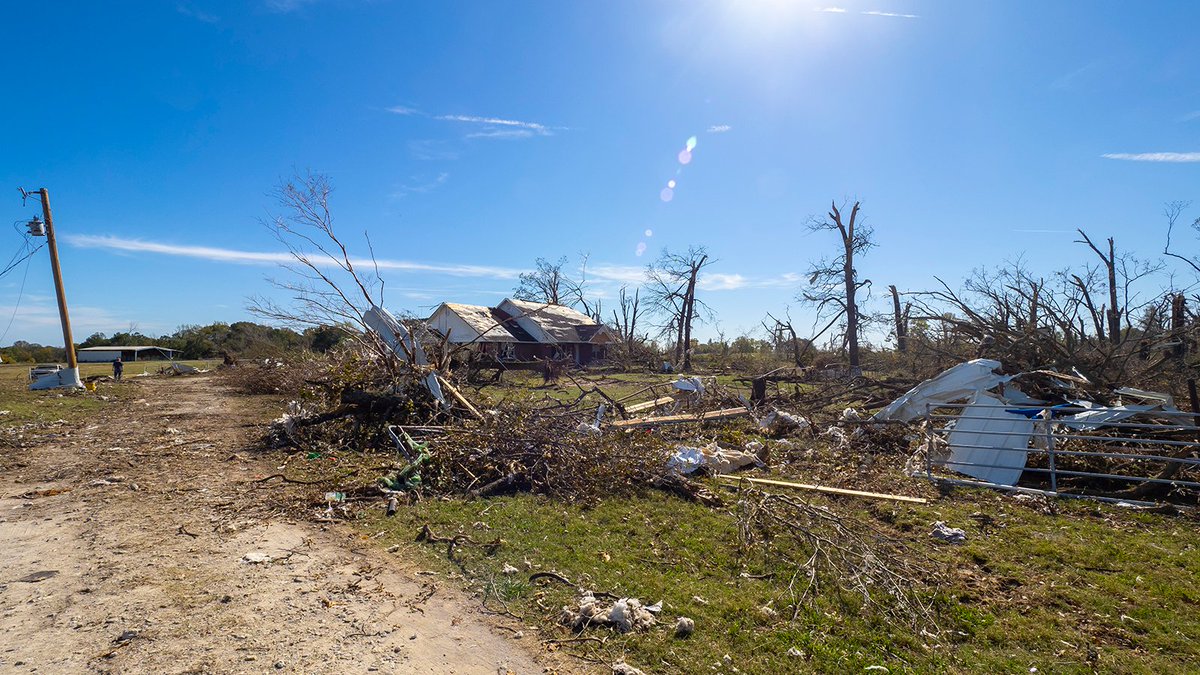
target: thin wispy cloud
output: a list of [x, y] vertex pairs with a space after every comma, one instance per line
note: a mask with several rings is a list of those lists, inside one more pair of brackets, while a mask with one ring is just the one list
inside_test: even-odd
[[1153, 152], [1151, 153], [1109, 153], [1102, 155], [1103, 158], [1117, 160], [1148, 162], [1183, 163], [1200, 162], [1200, 152]]
[[[728, 291], [746, 289], [796, 288], [803, 284], [804, 276], [790, 272], [774, 276], [764, 277], [749, 276], [738, 273], [710, 273], [702, 274], [697, 282], [700, 289], [706, 291]], [[649, 278], [645, 267], [609, 264], [588, 264], [587, 271], [589, 280], [635, 286], [647, 283]]]
[[[896, 18], [915, 19], [920, 18], [919, 15], [903, 13], [889, 12], [878, 10], [868, 10], [855, 12], [861, 15], [883, 17]], [[828, 7], [815, 8], [814, 11], [823, 13], [846, 14], [851, 13], [845, 8], [832, 6]]]
[[707, 133], [714, 134], [724, 133], [728, 132], [732, 130], [732, 126], [725, 124], [720, 125], [713, 125], [707, 128]]
[[747, 282], [746, 278], [739, 274], [713, 273], [703, 274], [697, 281], [697, 284], [701, 290], [709, 291], [734, 290], [742, 288], [746, 286]]
[[181, 3], [176, 5], [176, 11], [180, 14], [204, 23], [216, 24], [220, 19], [218, 16], [199, 10], [187, 4]]
[[1187, 122], [1196, 120], [1200, 118], [1200, 110], [1196, 110], [1186, 114], [1180, 117], [1178, 121], [1183, 122]]
[[918, 15], [901, 13], [887, 12], [876, 10], [859, 12], [864, 15], [897, 18], [915, 19], [920, 17]]
[[418, 116], [444, 122], [449, 122], [477, 127], [479, 129], [463, 134], [466, 139], [521, 139], [537, 136], [550, 136], [564, 127], [553, 127], [537, 122], [492, 116], [456, 114], [427, 114], [412, 106], [399, 105], [386, 108], [389, 113], [405, 116]]
[[466, 115], [438, 115], [433, 118], [439, 120], [481, 125], [493, 127], [512, 127], [528, 131], [538, 135], [548, 136], [553, 134], [551, 129], [541, 123], [501, 118]]
[[267, 9], [273, 12], [285, 14], [300, 10], [310, 5], [314, 4], [319, 0], [265, 0], [264, 4]]
[[408, 194], [415, 193], [421, 194], [430, 192], [445, 184], [451, 174], [448, 172], [441, 172], [432, 180], [415, 177], [410, 183], [400, 186], [392, 196], [402, 197]]
[[645, 283], [648, 279], [645, 267], [609, 264], [589, 264], [587, 268], [588, 278], [632, 285], [639, 285]]
[[459, 151], [449, 147], [445, 141], [430, 139], [420, 139], [407, 142], [408, 148], [414, 159], [430, 161], [450, 161], [459, 159]]
[[510, 130], [497, 130], [474, 132], [468, 133], [463, 137], [467, 139], [517, 139], [528, 138], [534, 135], [533, 131], [526, 129], [512, 129]]
[[[282, 251], [277, 252], [249, 251], [216, 247], [171, 244], [110, 236], [86, 235], [70, 235], [63, 238], [71, 245], [80, 248], [97, 249], [128, 253], [147, 253], [205, 260], [215, 262], [241, 264], [291, 264], [296, 261], [290, 253]], [[350, 261], [355, 265], [366, 268], [376, 265], [382, 270], [406, 272], [421, 272], [461, 277], [476, 277], [503, 280], [515, 280], [526, 270], [484, 265], [435, 263], [381, 259], [373, 261], [366, 258], [355, 258]], [[320, 266], [333, 266], [332, 261], [314, 255], [312, 262]]]
[[1061, 91], [1075, 88], [1086, 83], [1093, 74], [1097, 72], [1102, 65], [1102, 60], [1096, 60], [1063, 75], [1057, 78], [1049, 84], [1050, 89]]

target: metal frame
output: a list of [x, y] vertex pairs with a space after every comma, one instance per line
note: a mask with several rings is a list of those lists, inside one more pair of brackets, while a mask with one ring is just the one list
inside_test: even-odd
[[[1056, 497], [1081, 497], [1113, 502], [1144, 504], [1152, 503], [1093, 494], [1080, 490], [1060, 489], [1060, 478], [1083, 477], [1139, 483], [1156, 483], [1200, 489], [1200, 472], [1188, 477], [1183, 473], [1200, 466], [1200, 441], [1158, 439], [1131, 435], [1140, 431], [1176, 431], [1197, 430], [1196, 413], [1164, 410], [1139, 411], [1117, 422], [1070, 420], [1071, 425], [1083, 428], [1066, 428], [1062, 417], [1095, 410], [1076, 406], [1044, 406], [955, 403], [951, 404], [927, 404], [924, 417], [926, 441], [925, 474], [929, 480], [945, 484], [987, 488]], [[956, 444], [953, 448], [983, 449], [1046, 457], [1046, 466], [1031, 466], [1028, 460], [1022, 472], [1048, 476], [1049, 490], [997, 483], [942, 474], [936, 470], [941, 467], [953, 470], [953, 466], [976, 466], [990, 468], [1009, 468], [995, 465], [947, 461], [934, 464], [931, 450], [935, 447], [935, 437], [940, 436], [949, 448], [949, 435], [956, 426], [950, 421], [962, 419], [991, 419], [969, 415], [969, 407], [1018, 411], [1029, 414], [1035, 425], [1026, 448], [1016, 449], [985, 445]], [[1131, 471], [1124, 473], [1104, 473], [1063, 468], [1062, 459], [1073, 457], [1095, 457], [1128, 462]], [[1157, 478], [1147, 465], [1153, 461], [1182, 464], [1178, 478]], [[1062, 441], [1084, 440], [1107, 446], [1123, 446], [1111, 452], [1092, 449], [1075, 450], [1062, 448]], [[1192, 456], [1178, 457], [1163, 455], [1159, 448], [1193, 449]], [[979, 430], [970, 433], [986, 436], [1011, 436], [1006, 432]], [[1103, 428], [1111, 433], [1104, 435], [1090, 435], [1083, 432]], [[1148, 418], [1167, 419], [1174, 423], [1151, 423]], [[945, 410], [958, 410], [960, 414], [947, 414]], [[1139, 447], [1145, 447], [1147, 452], [1136, 452]]]

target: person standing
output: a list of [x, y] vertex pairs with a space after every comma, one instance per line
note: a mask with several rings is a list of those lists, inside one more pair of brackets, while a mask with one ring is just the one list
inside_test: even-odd
[[115, 381], [120, 381], [122, 377], [123, 369], [123, 362], [119, 357], [113, 361], [113, 377]]

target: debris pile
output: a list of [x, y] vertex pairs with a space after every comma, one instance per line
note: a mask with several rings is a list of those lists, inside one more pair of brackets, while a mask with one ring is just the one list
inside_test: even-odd
[[[1193, 414], [1180, 411], [1169, 394], [1124, 387], [1105, 392], [1076, 370], [1066, 373], [1043, 369], [1003, 375], [1000, 361], [976, 359], [955, 366], [915, 386], [873, 416], [871, 422], [909, 424], [922, 419], [924, 434], [906, 468], [910, 474], [931, 474], [936, 466], [977, 479], [971, 484], [1113, 499], [1136, 499], [1166, 492], [1194, 498], [1200, 485], [1200, 433]], [[944, 482], [964, 482], [960, 479], [937, 477]]]
[[923, 567], [904, 543], [878, 532], [864, 521], [842, 517], [831, 509], [786, 495], [765, 493], [754, 489], [743, 489], [738, 505], [738, 533], [744, 564], [769, 563], [785, 560], [799, 571], [797, 578], [789, 587], [793, 617], [820, 593], [831, 593], [857, 599], [862, 605], [876, 607], [884, 618], [907, 625], [932, 625], [931, 605], [923, 591], [938, 578], [933, 570]]
[[651, 606], [644, 606], [637, 598], [617, 598], [610, 605], [599, 601], [591, 591], [582, 591], [574, 608], [564, 605], [559, 617], [559, 622], [577, 632], [592, 626], [611, 627], [623, 633], [634, 632], [643, 632], [654, 626], [656, 622], [655, 614], [661, 611], [661, 602]]

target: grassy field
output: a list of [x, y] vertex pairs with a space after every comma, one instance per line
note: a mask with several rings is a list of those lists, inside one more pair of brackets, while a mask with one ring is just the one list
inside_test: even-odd
[[[934, 609], [924, 621], [891, 621], [854, 598], [830, 589], [797, 607], [789, 587], [797, 568], [770, 554], [791, 551], [748, 547], [739, 544], [739, 495], [712, 480], [709, 487], [725, 497], [726, 507], [710, 508], [650, 490], [637, 497], [571, 505], [528, 494], [476, 500], [422, 500], [387, 519], [375, 509], [363, 512], [361, 526], [383, 546], [398, 546], [447, 574], [457, 575], [493, 610], [514, 614], [543, 635], [547, 649], [563, 649], [601, 664], [623, 659], [649, 672], [855, 672], [878, 665], [889, 672], [1154, 673], [1192, 671], [1200, 658], [1200, 536], [1193, 516], [1147, 513], [1085, 501], [1020, 500], [992, 491], [960, 490], [943, 494], [928, 483], [902, 474], [904, 456], [832, 449], [823, 438], [802, 436], [793, 440], [801, 446], [753, 475], [928, 497], [930, 504], [916, 505], [799, 493], [795, 495], [904, 544], [906, 559], [928, 571], [918, 592]], [[578, 636], [556, 623], [559, 609], [575, 600], [573, 587], [528, 583], [530, 571], [553, 570], [582, 587], [664, 604], [663, 625], [645, 634], [621, 634], [598, 627]], [[481, 392], [498, 400], [573, 400], [582, 389], [567, 381], [545, 387], [537, 377], [506, 377], [508, 384]], [[414, 543], [414, 535], [426, 524], [441, 537], [464, 533], [479, 541], [504, 540], [493, 556], [473, 546], [458, 547], [451, 562], [445, 544]], [[701, 443], [717, 438], [725, 448], [761, 438], [750, 425], [674, 431]], [[655, 375], [605, 376], [604, 389], [617, 398], [667, 378]], [[930, 538], [936, 521], [967, 530], [965, 545], [950, 545]], [[674, 639], [669, 625], [680, 615], [696, 620], [696, 633], [688, 639]], [[506, 564], [521, 571], [504, 575]]]
[[[1061, 502], [1055, 516], [992, 492], [957, 492], [926, 507], [805, 497], [849, 517], [859, 518], [907, 543], [935, 577], [929, 591], [936, 621], [922, 625], [888, 623], [850, 599], [830, 593], [802, 606], [794, 621], [788, 584], [795, 569], [747, 554], [738, 547], [736, 505], [716, 510], [650, 491], [641, 498], [603, 501], [593, 506], [565, 505], [526, 495], [471, 501], [421, 501], [389, 520], [374, 511], [364, 515], [364, 530], [386, 533], [379, 545], [398, 545], [448, 572], [464, 573], [467, 582], [493, 609], [510, 611], [544, 632], [550, 648], [559, 646], [605, 663], [622, 657], [649, 672], [691, 673], [728, 669], [724, 656], [742, 672], [849, 672], [880, 665], [892, 672], [956, 672], [1149, 673], [1186, 672], [1200, 662], [1200, 539], [1193, 520], [1149, 514], [1132, 514], [1085, 502]], [[697, 621], [694, 636], [677, 640], [665, 626], [645, 634], [620, 635], [607, 629], [591, 629], [583, 642], [554, 622], [560, 607], [572, 603], [573, 590], [561, 585], [534, 586], [526, 581], [528, 569], [556, 571], [579, 585], [653, 602], [663, 600], [666, 621], [684, 615]], [[491, 557], [473, 547], [460, 547], [454, 564], [448, 563], [445, 546], [413, 543], [413, 535], [426, 524], [439, 534], [465, 533], [482, 542], [500, 537], [505, 544]], [[969, 541], [960, 547], [936, 542], [929, 537], [930, 525], [938, 519], [965, 528]], [[970, 516], [988, 513], [997, 523], [983, 533]], [[503, 575], [506, 563], [521, 570], [520, 574]]]
[[[18, 425], [33, 422], [47, 422], [59, 419], [75, 421], [97, 413], [110, 401], [122, 399], [130, 390], [129, 383], [99, 382], [96, 392], [61, 390], [33, 391], [28, 390], [30, 364], [1, 364], [0, 369], [0, 426]], [[124, 372], [124, 378], [131, 378], [144, 372], [152, 374], [170, 363], [163, 361], [127, 362]], [[96, 375], [112, 375], [111, 364], [105, 363], [80, 364], [81, 379]], [[199, 368], [211, 368], [220, 361], [178, 361]]]
[[[708, 507], [649, 489], [633, 497], [603, 499], [591, 504], [567, 503], [527, 494], [475, 500], [426, 498], [404, 507], [390, 519], [374, 504], [356, 513], [363, 538], [383, 548], [397, 547], [402, 555], [477, 593], [486, 608], [518, 617], [548, 650], [562, 650], [603, 665], [622, 659], [651, 673], [910, 672], [1045, 673], [1155, 673], [1195, 671], [1200, 652], [1200, 532], [1191, 516], [1147, 513], [1092, 502], [1023, 500], [988, 491], [960, 490], [942, 494], [925, 482], [902, 475], [900, 454], [869, 456], [859, 449], [836, 451], [823, 438], [800, 436], [789, 454], [772, 456], [770, 469], [749, 474], [928, 497], [930, 504], [917, 505], [796, 493], [800, 498], [900, 543], [906, 560], [927, 572], [916, 588], [933, 612], [920, 620], [889, 620], [859, 599], [828, 586], [813, 599], [798, 604], [789, 587], [798, 568], [784, 559], [799, 550], [783, 541], [743, 547], [738, 534], [745, 496], [711, 481], [708, 486], [724, 498], [724, 507]], [[88, 419], [136, 394], [136, 384], [102, 383], [96, 393], [29, 392], [24, 385], [26, 367], [0, 367], [0, 424]], [[560, 608], [575, 601], [573, 586], [528, 580], [532, 571], [554, 571], [578, 586], [664, 604], [661, 625], [645, 633], [623, 634], [597, 627], [577, 635], [556, 623]], [[571, 382], [543, 388], [539, 377], [507, 377], [508, 383], [472, 394], [510, 400], [572, 400], [581, 390]], [[288, 467], [297, 476], [325, 472], [368, 482], [381, 457], [342, 455], [336, 465], [301, 456]], [[679, 437], [735, 445], [758, 437], [750, 425], [678, 429]], [[503, 540], [492, 555], [471, 544], [457, 547], [451, 560], [445, 544], [414, 541], [425, 525], [440, 536], [464, 534], [479, 542]], [[655, 375], [606, 376], [605, 391], [619, 397], [666, 378]], [[967, 543], [957, 546], [936, 541], [928, 535], [936, 520], [967, 530]], [[687, 639], [674, 638], [670, 626], [679, 615], [694, 619], [697, 631]], [[84, 375], [107, 372], [107, 364], [85, 366]], [[137, 364], [128, 365], [126, 376], [141, 372]], [[318, 493], [342, 484], [313, 486]]]

